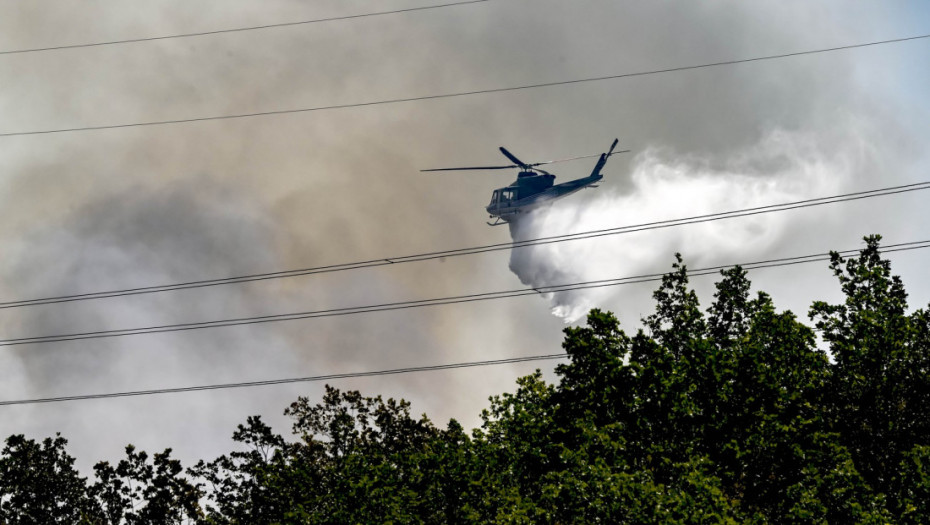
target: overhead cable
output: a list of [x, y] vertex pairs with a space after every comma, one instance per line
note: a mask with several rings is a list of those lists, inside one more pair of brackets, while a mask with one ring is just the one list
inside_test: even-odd
[[[474, 302], [541, 294], [552, 294], [576, 290], [600, 288], [661, 280], [665, 273], [655, 273], [643, 275], [491, 292], [359, 306], [210, 321], [184, 323], [126, 329], [103, 330], [88, 332], [16, 338], [0, 340], [0, 346], [9, 346], [119, 337], [248, 325], [297, 320], [340, 316]], [[829, 260], [830, 254], [809, 255], [774, 259], [738, 264], [747, 270], [786, 266]], [[889, 245], [881, 249], [885, 253], [930, 248], [930, 239]], [[709, 275], [736, 265], [723, 265], [691, 270], [688, 275], [695, 276]], [[854, 255], [859, 251], [854, 249], [838, 252], [845, 255]]]
[[925, 39], [930, 38], [930, 34], [915, 36], [795, 52], [675, 67], [636, 72], [549, 82], [439, 94], [361, 102], [245, 113], [207, 116], [188, 118], [78, 127], [0, 133], [0, 137], [38, 135], [155, 126], [282, 115], [374, 106], [432, 100], [560, 86], [603, 81], [684, 71], [816, 54]]
[[0, 302], [0, 309], [12, 308], [137, 295], [285, 278], [384, 266], [499, 251], [659, 229], [817, 206], [930, 189], [930, 180], [910, 184], [803, 200], [667, 220], [530, 239], [508, 243], [498, 243], [451, 250], [438, 251], [298, 269], [141, 287], [30, 299]]
[[53, 46], [24, 49], [0, 51], [0, 55], [20, 54], [60, 50], [107, 46], [122, 44], [148, 42], [162, 40], [185, 38], [215, 35], [221, 34], [289, 27], [319, 23], [341, 21], [379, 16], [429, 10], [487, 2], [488, 0], [466, 0], [464, 1], [385, 11], [372, 12], [291, 22], [269, 24], [207, 31], [128, 39], [106, 41], [89, 43]]
[[57, 402], [155, 395], [225, 389], [255, 387], [296, 383], [328, 381], [351, 378], [358, 378], [424, 372], [520, 363], [545, 360], [566, 359], [567, 354], [554, 354], [527, 356], [493, 360], [477, 361], [427, 366], [412, 367], [362, 372], [358, 372], [255, 381], [146, 390], [129, 391], [99, 394], [76, 395], [31, 399], [0, 401], [0, 406], [52, 403]]

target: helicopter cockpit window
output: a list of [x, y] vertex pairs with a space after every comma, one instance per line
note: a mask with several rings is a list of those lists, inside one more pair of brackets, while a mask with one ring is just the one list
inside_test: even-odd
[[492, 195], [491, 203], [492, 205], [497, 203], [499, 198], [499, 191], [495, 190]]
[[516, 197], [516, 192], [513, 190], [502, 190], [501, 193], [501, 200], [504, 201], [510, 201], [515, 199]]

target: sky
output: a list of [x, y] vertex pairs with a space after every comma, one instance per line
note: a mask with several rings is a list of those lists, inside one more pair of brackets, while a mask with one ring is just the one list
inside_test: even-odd
[[[845, 51], [538, 89], [219, 121], [0, 137], [0, 299], [8, 301], [312, 267], [628, 225], [865, 190], [929, 180], [930, 38]], [[467, 5], [252, 31], [0, 56], [0, 134], [351, 104], [624, 74], [930, 34], [930, 9], [925, 2], [759, 1], [664, 2], [593, 0], [491, 0]], [[879, 233], [890, 243], [926, 240], [929, 217], [925, 191], [896, 196], [561, 244], [368, 269], [157, 294], [0, 310], [1, 339], [265, 315], [447, 296], [666, 271], [679, 251], [691, 268], [858, 248], [864, 235]], [[593, 291], [187, 332], [0, 347], [0, 400], [192, 386], [559, 353], [562, 332], [595, 306], [616, 312], [629, 333], [651, 312], [654, 282]], [[232, 450], [235, 426], [257, 413], [282, 433], [290, 430], [282, 410], [300, 395], [319, 400], [323, 384], [304, 384], [130, 398], [0, 407], [0, 435], [66, 436], [80, 468], [119, 456], [128, 442], [153, 452], [169, 447], [188, 464]], [[432, 5], [430, 1], [293, 0], [124, 3], [111, 0], [63, 0], [55, 4], [0, 1], [0, 52], [281, 23]], [[615, 137], [632, 152], [610, 158], [601, 187], [570, 196], [511, 228], [487, 226], [484, 208], [492, 190], [512, 182], [511, 171], [420, 173], [425, 168], [506, 163], [496, 148], [504, 146], [527, 162], [604, 152]], [[515, 379], [539, 367], [552, 380], [552, 362], [334, 381], [336, 387], [406, 399], [441, 426], [451, 417], [473, 427], [489, 396], [513, 389]], [[841, 300], [826, 263], [751, 272], [754, 285], [805, 320], [812, 300]], [[926, 252], [893, 254], [893, 269], [904, 278], [914, 309], [930, 303]], [[595, 159], [552, 166], [561, 181], [589, 174]], [[713, 278], [697, 277], [692, 281], [705, 307], [712, 300]]]

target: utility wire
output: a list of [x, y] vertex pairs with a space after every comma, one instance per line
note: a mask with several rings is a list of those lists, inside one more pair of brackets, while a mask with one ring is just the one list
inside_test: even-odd
[[545, 237], [507, 243], [500, 243], [457, 249], [431, 252], [299, 269], [143, 287], [40, 298], [0, 302], [0, 309], [13, 308], [136, 295], [250, 282], [376, 267], [499, 251], [659, 229], [698, 223], [804, 208], [930, 189], [930, 180], [910, 184], [797, 201], [661, 221]]
[[[575, 290], [600, 288], [661, 280], [664, 273], [651, 274], [583, 282], [445, 297], [320, 310], [210, 321], [174, 324], [126, 329], [104, 330], [89, 332], [18, 338], [0, 340], [0, 346], [8, 346], [118, 337], [147, 334], [173, 332], [287, 321], [419, 308], [423, 307], [465, 303], [530, 295], [558, 293]], [[748, 270], [794, 265], [829, 260], [830, 254], [809, 255], [752, 262], [739, 265]], [[930, 248], [930, 239], [889, 245], [883, 249], [884, 253]], [[697, 269], [688, 273], [693, 276], [708, 275], [735, 265], [727, 265]], [[852, 256], [859, 250], [847, 250], [839, 253]]]
[[930, 38], [929, 34], [796, 52], [684, 66], [603, 76], [498, 88], [493, 88], [460, 92], [389, 99], [373, 101], [289, 109], [166, 120], [42, 130], [0, 133], [0, 137], [24, 136], [141, 127], [258, 117], [364, 107], [497, 93], [602, 81], [692, 70], [808, 55], [897, 43]]
[[373, 12], [358, 14], [291, 22], [260, 25], [209, 31], [166, 35], [162, 36], [117, 40], [78, 44], [0, 51], [0, 55], [20, 54], [71, 49], [95, 47], [173, 39], [215, 35], [221, 34], [278, 28], [327, 22], [342, 21], [363, 18], [428, 10], [487, 2], [488, 0], [468, 0], [464, 1], [385, 11]]
[[557, 354], [539, 355], [493, 360], [465, 362], [448, 364], [401, 368], [375, 371], [344, 373], [304, 377], [195, 386], [132, 391], [100, 394], [77, 395], [32, 399], [0, 401], [0, 406], [21, 405], [125, 397], [129, 397], [226, 389], [265, 386], [309, 382], [315, 382], [354, 378], [393, 375], [420, 372], [436, 371], [528, 362], [545, 360], [566, 359], [567, 354]]
[[[54, 403], [60, 402], [142, 396], [226, 389], [255, 387], [307, 382], [315, 382], [354, 378], [381, 376], [420, 372], [435, 371], [488, 366], [567, 358], [567, 354], [546, 354], [502, 359], [393, 369], [374, 371], [334, 374], [304, 377], [194, 386], [108, 393], [64, 396], [16, 400], [0, 401], [0, 406]], [[898, 249], [885, 249], [884, 252], [917, 249], [916, 243], [905, 243], [900, 245], [894, 245]], [[779, 260], [787, 263], [811, 262], [801, 257]], [[699, 274], [695, 270], [688, 275], [706, 275], [706, 273]]]

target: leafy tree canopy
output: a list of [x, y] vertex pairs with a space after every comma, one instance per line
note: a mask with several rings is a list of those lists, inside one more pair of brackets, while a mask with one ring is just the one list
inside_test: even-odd
[[60, 436], [36, 442], [14, 434], [0, 454], [0, 523], [193, 523], [216, 524], [309, 523], [892, 523], [930, 523], [930, 309], [909, 312], [904, 285], [881, 256], [878, 236], [871, 236], [858, 257], [844, 259], [834, 252], [830, 266], [845, 296], [842, 303], [813, 302], [808, 326], [789, 311], [779, 311], [767, 293], [751, 294], [746, 272], [738, 267], [722, 271], [712, 303], [704, 310], [689, 285], [687, 268], [679, 256], [655, 293], [656, 307], [635, 333], [627, 334], [611, 313], [592, 309], [584, 326], [566, 328], [563, 347], [569, 360], [555, 369], [559, 380], [550, 385], [539, 372], [519, 379], [515, 391], [491, 398], [480, 427], [468, 432], [453, 419], [443, 428], [411, 413], [410, 403], [328, 388], [320, 403], [301, 397], [284, 412], [293, 419], [293, 439], [278, 435], [258, 417], [251, 417], [232, 435], [244, 448], [185, 470], [167, 451], [151, 456], [130, 446], [118, 464], [98, 463], [91, 482], [78, 474]]

